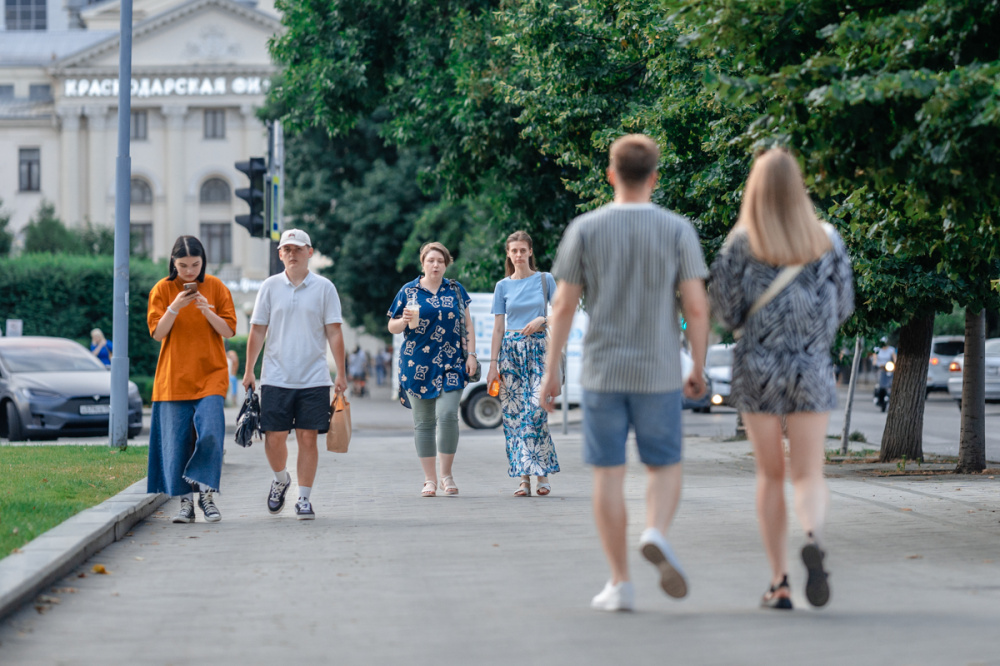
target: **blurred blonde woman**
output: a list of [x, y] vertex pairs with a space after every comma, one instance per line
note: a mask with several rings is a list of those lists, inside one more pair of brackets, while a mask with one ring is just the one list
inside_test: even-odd
[[545, 366], [547, 318], [547, 307], [557, 288], [552, 274], [536, 271], [531, 237], [525, 231], [516, 231], [509, 236], [505, 244], [505, 278], [496, 284], [492, 308], [495, 319], [491, 348], [491, 360], [487, 384], [499, 379], [504, 429], [510, 477], [521, 479], [514, 496], [531, 496], [531, 476], [537, 476], [536, 493], [543, 497], [551, 492], [548, 475], [559, 471], [559, 464], [547, 423], [547, 412], [538, 404], [538, 393]]
[[95, 328], [90, 332], [91, 340], [90, 349], [91, 353], [107, 367], [110, 367], [113, 349], [112, 343], [107, 340], [101, 329]]
[[806, 598], [813, 607], [827, 604], [830, 592], [822, 547], [829, 497], [823, 474], [824, 448], [829, 412], [837, 404], [830, 354], [837, 328], [854, 311], [851, 264], [841, 239], [831, 226], [819, 222], [795, 158], [785, 149], [771, 149], [756, 158], [746, 185], [739, 218], [711, 268], [710, 298], [714, 316], [728, 328], [742, 330], [734, 355], [732, 395], [753, 443], [757, 473], [757, 510], [763, 542], [772, 571], [771, 583], [760, 604], [765, 608], [792, 609], [787, 560], [787, 521], [783, 487], [786, 473], [782, 437], [787, 435], [790, 452], [789, 474], [794, 488], [795, 511], [807, 538], [800, 554], [807, 570]]

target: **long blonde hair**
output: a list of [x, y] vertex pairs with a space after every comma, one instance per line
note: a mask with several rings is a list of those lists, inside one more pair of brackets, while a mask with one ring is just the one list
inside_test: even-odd
[[804, 264], [815, 260], [832, 248], [831, 241], [817, 217], [814, 206], [806, 190], [798, 163], [787, 149], [775, 148], [766, 151], [755, 159], [745, 187], [739, 217], [732, 233], [743, 231], [747, 233], [752, 254], [760, 260], [773, 265]]

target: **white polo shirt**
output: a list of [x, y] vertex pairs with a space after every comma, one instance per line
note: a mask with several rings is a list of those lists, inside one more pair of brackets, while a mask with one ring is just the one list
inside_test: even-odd
[[261, 375], [260, 384], [286, 388], [307, 388], [333, 385], [327, 362], [325, 324], [342, 323], [341, 303], [336, 288], [329, 279], [310, 272], [296, 288], [284, 272], [265, 279], [258, 292], [250, 324], [268, 326]]

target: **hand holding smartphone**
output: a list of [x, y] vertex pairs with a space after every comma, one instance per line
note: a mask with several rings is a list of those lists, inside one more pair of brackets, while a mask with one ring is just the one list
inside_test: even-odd
[[198, 287], [197, 282], [192, 282], [188, 283], [184, 283], [183, 287], [185, 291], [190, 292], [198, 292]]

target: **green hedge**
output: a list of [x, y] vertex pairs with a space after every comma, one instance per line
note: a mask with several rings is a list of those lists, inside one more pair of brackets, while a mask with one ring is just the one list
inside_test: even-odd
[[[114, 262], [111, 256], [78, 256], [41, 253], [0, 259], [0, 324], [7, 319], [23, 319], [23, 334], [62, 337], [89, 342], [91, 328], [98, 327], [113, 341], [113, 326]], [[150, 337], [146, 321], [149, 292], [156, 282], [167, 275], [165, 262], [154, 263], [147, 260], [132, 259], [130, 263], [129, 302], [129, 341], [130, 375], [154, 375], [160, 345]]]
[[[246, 352], [247, 336], [240, 336], [238, 335], [226, 340], [226, 346], [227, 350], [235, 350], [239, 358], [239, 364], [236, 373], [238, 380], [242, 381], [245, 366], [246, 356]], [[263, 355], [263, 350], [258, 356], [255, 366], [255, 375], [259, 381], [260, 377]]]

